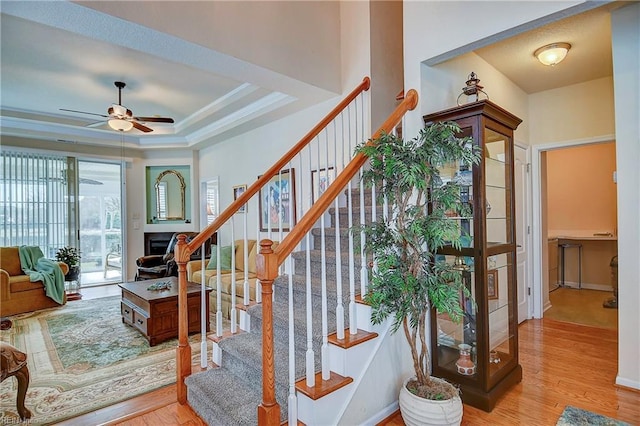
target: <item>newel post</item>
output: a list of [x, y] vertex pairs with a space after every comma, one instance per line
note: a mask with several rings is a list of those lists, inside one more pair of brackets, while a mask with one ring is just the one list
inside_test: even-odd
[[256, 259], [257, 275], [260, 281], [262, 289], [262, 313], [263, 317], [262, 334], [263, 357], [262, 361], [263, 381], [263, 398], [262, 402], [258, 407], [258, 425], [280, 425], [280, 407], [277, 402], [275, 396], [275, 372], [273, 326], [272, 297], [273, 293], [273, 282], [278, 274], [278, 268], [277, 255], [273, 252], [272, 247], [273, 241], [266, 239], [260, 241], [260, 251]]
[[[178, 267], [178, 345], [176, 355], [176, 364], [177, 378], [176, 382], [177, 390], [177, 399], [180, 404], [185, 404], [187, 401], [187, 389], [184, 381], [191, 373], [191, 347], [188, 341], [188, 315], [187, 290], [186, 261], [182, 259], [186, 251], [186, 235], [180, 233], [175, 250], [175, 257]], [[186, 254], [187, 258], [190, 256]]]

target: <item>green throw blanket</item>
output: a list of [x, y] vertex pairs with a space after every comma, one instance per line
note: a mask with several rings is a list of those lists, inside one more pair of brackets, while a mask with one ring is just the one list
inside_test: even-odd
[[45, 288], [45, 294], [56, 302], [60, 304], [64, 303], [65, 286], [63, 273], [58, 263], [52, 260], [45, 258], [40, 248], [36, 246], [19, 246], [19, 255], [22, 269], [29, 277], [31, 282], [42, 281]]

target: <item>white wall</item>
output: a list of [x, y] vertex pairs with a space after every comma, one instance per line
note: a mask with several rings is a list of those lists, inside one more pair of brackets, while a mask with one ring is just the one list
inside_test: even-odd
[[[455, 49], [461, 49], [461, 54], [472, 50], [471, 44], [492, 37], [497, 40], [516, 33], [515, 27], [585, 2], [581, 1], [527, 2], [480, 1], [476, 2], [462, 1], [404, 1], [404, 71], [405, 91], [413, 88], [419, 91], [421, 96], [420, 107], [408, 113], [405, 123], [407, 134], [414, 136], [423, 125], [422, 115], [432, 111], [428, 105], [423, 103], [428, 95], [422, 93], [423, 88], [421, 84], [422, 62]], [[494, 88], [487, 84], [490, 95]], [[456, 88], [456, 95], [463, 86]], [[509, 110], [510, 105], [502, 105]], [[487, 78], [481, 74], [482, 81]], [[517, 115], [520, 111], [511, 111]]]
[[140, 24], [257, 65], [337, 93], [340, 88], [340, 60], [339, 3], [318, 1], [301, 2], [283, 1], [199, 1], [191, 2], [169, 1], [152, 1], [128, 2], [124, 8], [121, 2], [81, 1], [81, 5]]
[[[199, 208], [197, 204], [199, 200], [198, 164], [194, 159], [195, 152], [183, 150], [165, 150], [163, 151], [150, 151], [145, 153], [146, 157], [129, 159], [127, 163], [125, 188], [126, 194], [126, 202], [125, 209], [127, 229], [125, 239], [127, 243], [126, 254], [127, 264], [126, 279], [133, 280], [136, 273], [136, 261], [137, 257], [144, 255], [144, 232], [190, 232], [199, 230]], [[147, 214], [146, 209], [146, 177], [145, 172], [147, 166], [183, 166], [190, 165], [191, 177], [191, 223], [151, 224], [146, 223]]]
[[425, 114], [455, 107], [460, 94], [470, 73], [475, 72], [490, 100], [523, 120], [514, 133], [514, 138], [518, 142], [527, 144], [529, 139], [529, 126], [527, 94], [475, 53], [471, 52], [443, 63], [431, 67], [423, 64], [421, 66], [421, 88], [420, 92], [421, 100], [420, 104]]
[[[200, 181], [205, 181], [219, 176], [219, 203], [221, 212], [233, 201], [232, 186], [244, 184], [250, 185], [279, 159], [331, 110], [342, 98], [336, 98], [307, 109], [200, 151], [199, 157]], [[247, 210], [248, 234], [251, 238], [255, 238], [257, 233], [257, 197], [254, 197]], [[300, 167], [296, 162], [292, 165], [295, 170], [297, 183], [303, 178], [308, 186], [309, 178], [308, 161]], [[309, 194], [296, 190], [297, 202], [302, 201], [300, 197], [304, 197], [305, 207], [309, 205]], [[228, 228], [222, 228], [221, 233], [222, 238], [228, 238], [229, 233]], [[235, 226], [236, 232], [240, 232], [240, 221]], [[267, 234], [263, 232], [259, 238], [268, 238]], [[272, 239], [281, 240], [276, 234]], [[229, 243], [222, 241], [223, 245]]]
[[640, 364], [638, 360], [640, 349], [640, 265], [640, 181], [640, 129], [639, 125], [640, 109], [639, 99], [640, 85], [638, 78], [640, 74], [640, 3], [635, 3], [612, 12], [612, 32], [614, 83], [616, 122], [615, 127], [616, 137], [618, 185], [618, 245], [619, 267], [618, 272], [619, 288], [618, 355], [619, 359], [616, 383], [624, 386], [640, 389]]
[[529, 116], [530, 142], [532, 146], [551, 142], [566, 141], [612, 135], [615, 133], [613, 81], [612, 76], [551, 90], [536, 93], [529, 95]]

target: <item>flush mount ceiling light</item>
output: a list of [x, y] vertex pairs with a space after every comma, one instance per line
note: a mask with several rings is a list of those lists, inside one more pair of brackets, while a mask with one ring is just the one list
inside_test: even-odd
[[108, 120], [108, 124], [112, 129], [123, 132], [131, 130], [133, 127], [133, 122], [118, 118], [113, 118]]
[[549, 44], [539, 48], [534, 52], [534, 56], [544, 65], [553, 66], [559, 63], [566, 57], [567, 53], [571, 47], [570, 43], [561, 42]]

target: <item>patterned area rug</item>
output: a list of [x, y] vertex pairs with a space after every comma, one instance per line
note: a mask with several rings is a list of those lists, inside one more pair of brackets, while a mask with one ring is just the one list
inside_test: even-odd
[[[28, 354], [30, 381], [25, 403], [32, 413], [31, 424], [49, 424], [102, 408], [176, 382], [175, 351], [177, 340], [171, 340], [150, 348], [147, 341], [136, 329], [122, 323], [120, 312], [120, 296], [97, 299], [73, 301], [62, 307], [12, 317], [13, 328], [1, 332], [1, 339], [12, 344]], [[0, 384], [0, 424], [16, 424], [20, 422], [16, 410], [17, 381], [11, 377]], [[198, 362], [200, 349], [198, 334], [190, 337], [194, 362]]]
[[561, 416], [555, 426], [630, 426], [629, 424], [615, 419], [598, 414], [572, 406], [566, 406]]

